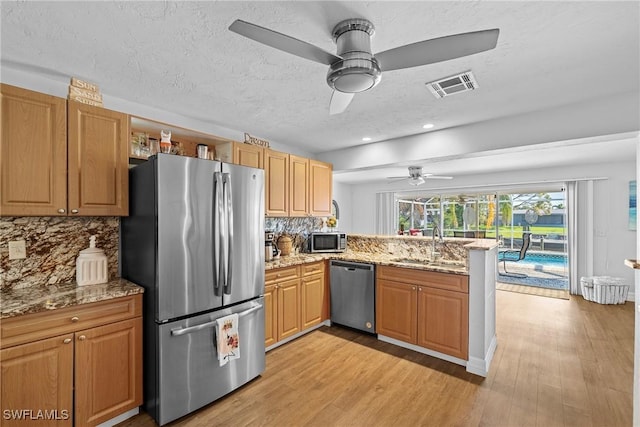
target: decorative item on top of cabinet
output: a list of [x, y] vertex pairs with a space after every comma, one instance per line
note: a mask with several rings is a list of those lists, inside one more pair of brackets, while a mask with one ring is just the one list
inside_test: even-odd
[[129, 140], [128, 115], [121, 113], [66, 100], [24, 89], [2, 84], [0, 90], [2, 97], [2, 130], [0, 142], [1, 160], [1, 185], [0, 216], [63, 216], [68, 214], [86, 216], [124, 216], [128, 214], [128, 180], [127, 159]]

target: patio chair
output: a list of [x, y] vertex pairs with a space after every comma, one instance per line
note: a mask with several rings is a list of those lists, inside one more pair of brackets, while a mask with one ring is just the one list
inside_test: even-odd
[[512, 277], [525, 278], [529, 276], [523, 273], [519, 273], [511, 272], [507, 271], [506, 266], [506, 261], [513, 262], [517, 262], [525, 258], [528, 249], [529, 249], [531, 241], [531, 232], [525, 232], [522, 236], [522, 247], [518, 250], [500, 250], [498, 253], [498, 262], [502, 261], [503, 265], [504, 273], [498, 271], [499, 275], [507, 276]]

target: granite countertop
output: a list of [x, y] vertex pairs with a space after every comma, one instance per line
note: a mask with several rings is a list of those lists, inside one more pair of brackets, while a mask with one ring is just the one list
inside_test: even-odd
[[27, 287], [19, 289], [4, 289], [0, 291], [0, 319], [3, 319], [25, 314], [35, 313], [47, 310], [53, 310], [71, 306], [90, 303], [143, 293], [145, 289], [124, 279], [115, 279], [103, 284], [78, 286], [74, 283]]
[[499, 246], [499, 242], [494, 239], [476, 239], [470, 243], [463, 246], [468, 249], [479, 250], [490, 250], [494, 248]]
[[380, 265], [385, 265], [448, 273], [468, 275], [468, 266], [463, 262], [440, 260], [434, 262], [428, 259], [400, 257], [392, 254], [385, 254], [347, 251], [342, 253], [316, 254], [305, 253], [281, 257], [277, 260], [271, 261], [265, 263], [265, 270], [269, 270], [286, 267], [321, 261], [327, 259], [369, 263]]

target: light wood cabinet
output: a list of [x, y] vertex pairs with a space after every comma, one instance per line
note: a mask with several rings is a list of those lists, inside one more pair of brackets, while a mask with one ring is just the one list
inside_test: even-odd
[[376, 310], [376, 332], [383, 335], [403, 341], [415, 344], [417, 335], [417, 309], [416, 286], [408, 284], [380, 279], [377, 281]]
[[288, 189], [289, 183], [289, 154], [267, 149], [265, 152], [265, 215], [271, 217], [286, 217], [289, 213], [289, 193]]
[[289, 180], [289, 203], [288, 212], [290, 217], [308, 216], [309, 174], [309, 159], [293, 155], [289, 155], [289, 167], [290, 171]]
[[312, 216], [330, 216], [332, 211], [332, 164], [322, 162], [311, 159], [309, 161], [309, 202], [308, 213]]
[[142, 388], [140, 383], [142, 368], [142, 318], [139, 317], [78, 332], [75, 335], [75, 414], [76, 420], [83, 420], [81, 425], [96, 425], [141, 404], [142, 400]]
[[66, 214], [67, 208], [67, 121], [66, 99], [63, 99], [3, 84], [0, 87], [2, 112], [1, 117], [0, 156], [0, 216], [25, 216], [40, 215], [44, 216]]
[[0, 215], [29, 216], [55, 216], [66, 215], [97, 216], [124, 216], [128, 214], [128, 165], [129, 123], [128, 115], [3, 84], [1, 88], [2, 98], [2, 129], [0, 146], [2, 173]]
[[265, 308], [265, 347], [269, 347], [278, 342], [318, 325], [329, 318], [329, 300], [326, 261], [322, 261], [290, 267], [285, 267], [266, 271], [264, 300]]
[[465, 360], [468, 358], [468, 294], [422, 286], [418, 286], [417, 320], [418, 328], [417, 345], [427, 348]]
[[265, 148], [256, 145], [248, 144], [235, 141], [231, 141], [215, 145], [215, 153], [217, 158], [224, 162], [245, 166], [263, 169], [265, 166]]
[[129, 117], [125, 114], [68, 100], [68, 187], [69, 207], [71, 214], [87, 216], [128, 216], [128, 157], [129, 135]]
[[325, 275], [325, 266], [324, 262], [315, 262], [317, 263], [306, 264], [302, 266], [302, 279], [301, 283], [302, 289], [302, 324], [301, 326], [303, 330], [319, 324], [326, 319], [327, 305], [327, 298]]
[[[29, 421], [17, 419], [17, 411], [28, 410], [36, 411], [41, 410], [59, 419], [37, 421], [37, 425], [50, 426], [71, 426], [73, 411], [73, 360], [74, 356], [73, 333], [0, 350], [0, 361], [2, 376], [0, 396], [1, 407], [3, 415], [0, 419], [0, 426], [6, 427], [27, 425]], [[14, 416], [5, 417], [6, 411], [13, 411]], [[34, 411], [33, 416], [37, 415]]]
[[301, 331], [301, 299], [300, 276], [300, 267], [296, 266], [267, 271], [265, 275], [265, 295], [269, 293], [269, 297], [265, 297], [265, 346], [267, 347], [277, 342], [296, 334]]
[[[137, 295], [5, 319], [0, 325], [1, 337], [0, 364], [3, 376], [0, 404], [2, 412], [13, 409], [43, 409], [57, 410], [56, 414], [59, 419], [53, 425], [71, 425], [71, 419], [76, 426], [89, 426], [99, 424], [142, 404], [142, 295]], [[11, 420], [1, 419], [2, 426], [10, 425]]]
[[380, 266], [377, 271], [376, 333], [466, 360], [468, 356], [468, 276], [386, 266]]

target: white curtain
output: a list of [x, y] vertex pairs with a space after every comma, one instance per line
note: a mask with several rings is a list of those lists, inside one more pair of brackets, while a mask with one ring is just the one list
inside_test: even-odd
[[375, 215], [376, 235], [393, 235], [396, 231], [396, 219], [397, 211], [394, 193], [376, 193], [376, 210]]
[[586, 181], [573, 181], [567, 183], [567, 208], [568, 240], [569, 270], [570, 293], [576, 295], [580, 295], [580, 278], [584, 276], [593, 276], [593, 212], [594, 208], [593, 197], [593, 180]]

